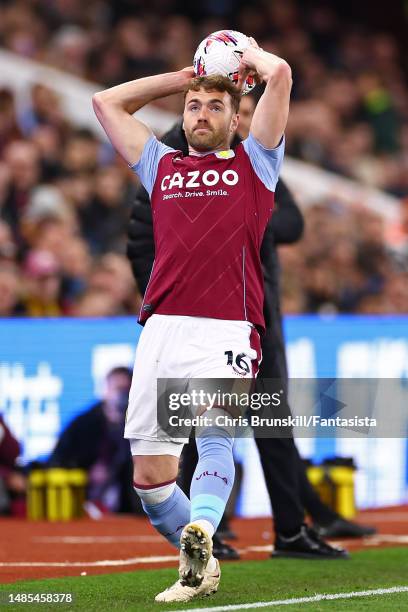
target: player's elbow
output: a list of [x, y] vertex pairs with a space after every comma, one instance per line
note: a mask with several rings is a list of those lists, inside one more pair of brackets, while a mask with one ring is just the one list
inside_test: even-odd
[[106, 94], [104, 91], [100, 91], [95, 93], [92, 98], [92, 102], [93, 108], [96, 114], [101, 114], [106, 106], [107, 103]]
[[290, 65], [286, 61], [282, 59], [274, 65], [271, 69], [267, 80], [271, 82], [275, 85], [284, 85], [290, 89], [292, 85], [292, 71]]

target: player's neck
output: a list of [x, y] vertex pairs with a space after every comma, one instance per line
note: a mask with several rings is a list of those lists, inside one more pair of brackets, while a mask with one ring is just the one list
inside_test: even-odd
[[189, 156], [200, 156], [200, 157], [215, 153], [221, 151], [223, 151], [230, 150], [231, 146], [227, 143], [223, 143], [225, 144], [210, 150], [204, 150], [206, 151], [198, 150], [196, 149], [189, 144]]

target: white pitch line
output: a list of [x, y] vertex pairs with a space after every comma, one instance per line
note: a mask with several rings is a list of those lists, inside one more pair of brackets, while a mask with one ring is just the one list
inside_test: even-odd
[[408, 544], [408, 535], [385, 534], [376, 535], [370, 536], [364, 542], [365, 546], [375, 546], [382, 543], [391, 543]]
[[299, 604], [317, 602], [328, 600], [351, 599], [357, 597], [366, 597], [379, 595], [383, 595], [408, 592], [408, 586], [395, 587], [378, 589], [363, 591], [357, 591], [345, 593], [325, 594], [318, 594], [310, 597], [296, 598], [281, 600], [274, 600], [266, 602], [259, 602], [243, 604], [188, 609], [177, 610], [173, 612], [198, 612], [226, 612], [238, 610], [242, 610], [262, 608], [273, 606]]
[[[179, 555], [168, 555], [166, 556], [159, 556], [137, 557], [125, 559], [93, 561], [61, 562], [32, 562], [28, 561], [14, 562], [0, 562], [0, 568], [5, 567], [103, 567], [126, 566], [145, 564], [154, 564], [178, 561]], [[243, 555], [249, 552], [269, 552], [273, 549], [271, 545], [266, 545], [262, 546], [250, 546], [245, 548], [239, 549], [239, 553]], [[401, 536], [392, 535], [388, 536], [380, 536], [383, 542], [388, 541], [395, 543], [407, 543], [408, 536]], [[228, 608], [229, 609], [242, 609], [240, 608]], [[216, 608], [209, 608], [212, 610], [216, 610]], [[254, 607], [251, 603], [249, 607]], [[223, 610], [227, 608], [220, 608]]]
[[245, 548], [239, 549], [238, 550], [239, 553], [244, 555], [248, 553], [249, 552], [272, 552], [273, 548], [272, 544], [268, 545], [254, 546], [249, 546]]
[[[107, 544], [124, 542], [145, 543], [163, 543], [163, 538], [159, 536], [142, 535], [138, 536], [45, 536], [33, 537], [32, 541], [38, 543], [43, 543], [84, 544]], [[408, 544], [408, 535], [385, 534], [369, 536], [363, 539], [364, 546], [376, 546], [382, 543], [393, 543]], [[274, 547], [270, 544], [266, 545], [250, 546], [238, 550], [239, 553], [243, 555], [253, 552], [271, 552]], [[331, 541], [334, 545], [342, 545], [347, 539]]]
[[[111, 560], [112, 559], [98, 561], [68, 562], [31, 562], [27, 561], [15, 562], [0, 562], [0, 568], [5, 567], [93, 567], [126, 566], [142, 564], [155, 564], [175, 561], [179, 561], [179, 555], [168, 555], [166, 556], [158, 556], [138, 557], [125, 559]], [[270, 551], [272, 546], [266, 546], [264, 547], [250, 547], [239, 550], [241, 554], [252, 551]]]
[[154, 564], [179, 560], [179, 555], [175, 555], [173, 556], [158, 556], [140, 557], [125, 559], [111, 560], [76, 562], [0, 562], [0, 568], [3, 567], [97, 567], [120, 566], [134, 565], [146, 563], [147, 564]]
[[107, 543], [124, 542], [149, 543], [163, 543], [163, 539], [161, 536], [139, 535], [133, 536], [45, 536], [33, 537], [32, 541], [39, 543], [54, 543], [77, 544], [88, 544], [99, 543], [103, 544]]

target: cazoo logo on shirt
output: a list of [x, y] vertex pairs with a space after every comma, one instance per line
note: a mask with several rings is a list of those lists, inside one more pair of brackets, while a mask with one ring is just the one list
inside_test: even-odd
[[217, 185], [221, 182], [229, 186], [237, 185], [238, 179], [238, 174], [235, 170], [228, 169], [221, 174], [215, 170], [208, 170], [202, 173], [198, 170], [188, 172], [185, 176], [178, 172], [176, 172], [172, 175], [168, 175], [164, 176], [161, 182], [161, 190], [164, 191], [175, 187], [182, 188], [192, 188], [205, 186], [210, 187]]

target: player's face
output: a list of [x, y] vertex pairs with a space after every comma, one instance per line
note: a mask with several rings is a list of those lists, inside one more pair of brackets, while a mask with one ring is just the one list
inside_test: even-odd
[[195, 150], [200, 151], [221, 150], [229, 148], [230, 143], [238, 125], [238, 116], [232, 107], [230, 95], [226, 92], [210, 91], [200, 90], [198, 91], [189, 91], [186, 97], [183, 117], [184, 121], [183, 124], [187, 140], [190, 146]]

